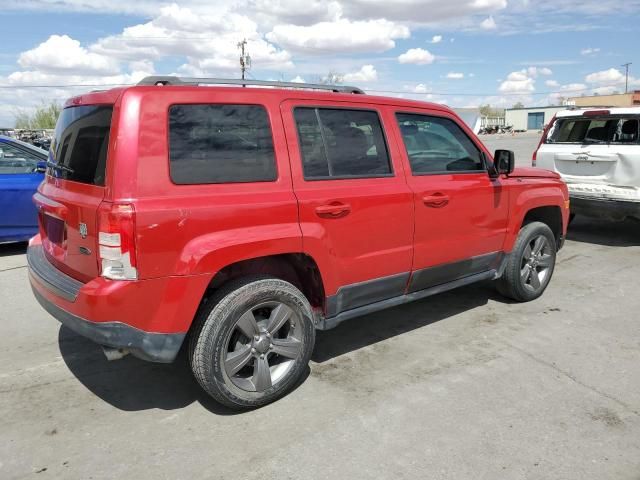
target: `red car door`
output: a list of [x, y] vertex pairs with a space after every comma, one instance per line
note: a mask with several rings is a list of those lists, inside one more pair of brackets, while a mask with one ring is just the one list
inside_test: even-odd
[[304, 251], [314, 258], [322, 272], [327, 300], [327, 318], [345, 311], [401, 295], [405, 292], [411, 269], [413, 242], [413, 195], [406, 182], [397, 147], [387, 139], [379, 110], [369, 105], [347, 102], [327, 102], [296, 100], [288, 100], [281, 105], [289, 149], [294, 191], [298, 201]]
[[446, 111], [431, 111], [403, 109], [394, 111], [396, 136], [404, 147], [402, 154], [407, 172], [407, 181], [414, 194], [415, 215], [414, 258], [409, 292], [414, 292], [496, 269], [503, 257], [502, 249], [506, 234], [508, 215], [508, 191], [501, 186], [500, 179], [491, 179], [482, 156], [489, 154], [474, 139], [473, 135], [456, 116]]

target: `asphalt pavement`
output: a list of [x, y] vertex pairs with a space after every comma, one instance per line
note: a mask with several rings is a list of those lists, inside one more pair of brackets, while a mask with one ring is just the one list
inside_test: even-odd
[[[0, 478], [113, 479], [420, 479], [640, 479], [640, 294], [640, 223], [613, 224], [576, 218], [548, 289], [542, 298], [527, 304], [510, 303], [495, 293], [490, 284], [475, 285], [346, 322], [330, 332], [320, 332], [306, 380], [294, 392], [270, 406], [239, 414], [220, 407], [202, 392], [188, 370], [184, 357], [172, 365], [149, 364], [131, 357], [108, 363], [99, 347], [63, 328], [36, 303], [28, 286], [24, 245], [0, 247]], [[520, 137], [482, 138], [492, 148], [508, 148], [535, 149], [536, 137], [529, 135], [528, 144]]]

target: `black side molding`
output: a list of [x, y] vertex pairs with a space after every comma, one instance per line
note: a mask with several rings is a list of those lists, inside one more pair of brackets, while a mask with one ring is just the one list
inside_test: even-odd
[[398, 296], [404, 294], [411, 273], [407, 272], [341, 287], [336, 294], [327, 298], [327, 317], [332, 317], [342, 312]]
[[328, 330], [335, 327], [344, 321], [357, 317], [373, 313], [388, 308], [411, 302], [466, 285], [485, 280], [497, 279], [499, 275], [498, 270], [491, 270], [489, 271], [480, 273], [462, 278], [457, 280], [416, 292], [410, 293], [357, 308], [343, 312], [331, 318], [319, 318], [316, 323], [317, 330]]
[[481, 255], [455, 262], [423, 269], [415, 271], [412, 276], [408, 291], [415, 292], [460, 279], [472, 275], [498, 268], [504, 255], [501, 251], [487, 254]]

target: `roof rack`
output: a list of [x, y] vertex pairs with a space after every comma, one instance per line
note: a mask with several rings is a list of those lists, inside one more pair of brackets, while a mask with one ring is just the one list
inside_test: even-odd
[[364, 94], [365, 92], [359, 88], [351, 86], [317, 84], [290, 82], [238, 79], [201, 78], [191, 77], [161, 76], [148, 76], [139, 81], [137, 85], [141, 85], [154, 86], [158, 85], [169, 86], [186, 86], [209, 85], [220, 85], [263, 86], [285, 88], [323, 90], [341, 93]]

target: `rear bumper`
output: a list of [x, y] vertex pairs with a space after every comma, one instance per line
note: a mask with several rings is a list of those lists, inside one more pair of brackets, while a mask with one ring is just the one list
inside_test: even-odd
[[34, 237], [27, 252], [30, 283], [36, 298], [45, 310], [66, 326], [77, 333], [101, 345], [126, 349], [136, 356], [146, 360], [165, 363], [173, 361], [181, 346], [210, 279], [208, 275], [168, 277], [134, 281], [114, 281], [99, 277], [86, 283], [81, 282], [63, 273], [48, 261], [39, 242], [39, 237]]
[[618, 220], [622, 220], [627, 217], [631, 217], [640, 218], [640, 202], [636, 202], [598, 198], [593, 198], [581, 196], [570, 195], [570, 208], [572, 214], [576, 214], [599, 218], [605, 218]]
[[[135, 356], [144, 360], [162, 363], [171, 363], [177, 355], [183, 342], [185, 334], [170, 334], [148, 333], [117, 321], [96, 323], [72, 314], [64, 310], [42, 296], [31, 282], [34, 295], [44, 309], [68, 328], [80, 335], [93, 341], [98, 344], [109, 347], [126, 349]], [[35, 275], [30, 272], [30, 276]]]

